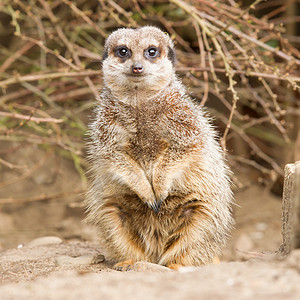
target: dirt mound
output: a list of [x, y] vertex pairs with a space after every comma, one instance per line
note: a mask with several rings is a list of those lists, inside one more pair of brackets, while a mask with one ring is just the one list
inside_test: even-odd
[[66, 259], [65, 263], [60, 262], [62, 258], [76, 259], [84, 257], [100, 257], [101, 252], [96, 244], [79, 242], [70, 242], [30, 247], [26, 246], [22, 248], [4, 251], [0, 259], [2, 284], [0, 288], [1, 300], [12, 299], [102, 299], [196, 299], [203, 298], [224, 299], [300, 299], [300, 263], [300, 251], [294, 251], [287, 259], [279, 260], [268, 255], [268, 259], [239, 262], [223, 263], [196, 268], [192, 267], [183, 268], [178, 271], [157, 272], [154, 267], [152, 271], [140, 272], [131, 271], [127, 272], [119, 272], [112, 270], [109, 262], [98, 262], [85, 263], [77, 260], [72, 263]]

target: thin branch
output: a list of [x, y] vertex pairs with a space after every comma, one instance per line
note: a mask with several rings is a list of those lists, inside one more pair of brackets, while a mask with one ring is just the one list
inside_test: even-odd
[[106, 38], [107, 36], [107, 34], [96, 24], [84, 13], [79, 9], [77, 8], [75, 4], [70, 1], [66, 0], [63, 0], [63, 2], [71, 8], [74, 12], [76, 14], [79, 16], [97, 32], [103, 37]]
[[53, 200], [64, 198], [72, 196], [81, 195], [84, 193], [84, 190], [80, 189], [75, 189], [74, 191], [57, 193], [58, 194], [48, 195], [43, 194], [36, 196], [32, 197], [14, 198], [13, 197], [7, 198], [0, 198], [0, 205], [9, 204], [14, 204], [27, 203], [40, 201]]
[[[204, 44], [202, 39], [201, 34], [199, 27], [199, 26], [194, 20], [194, 26], [197, 36], [199, 47], [200, 53], [201, 67], [205, 68], [206, 66], [205, 59], [205, 55], [206, 53], [204, 48]], [[200, 104], [204, 106], [208, 98], [209, 86], [208, 73], [207, 71], [203, 71], [204, 85], [204, 92], [203, 97]]]
[[[289, 62], [295, 63], [300, 66], [300, 60], [283, 52], [272, 47], [267, 44], [263, 43], [257, 39], [246, 34], [235, 28], [231, 26], [227, 29], [237, 36], [257, 45], [258, 46], [275, 54], [283, 59], [288, 61]], [[200, 16], [217, 24], [220, 26], [226, 26], [224, 23], [218, 20], [214, 17], [204, 13], [197, 11], [196, 13]], [[180, 0], [178, 0], [169, 0], [172, 2], [176, 2]], [[210, 25], [208, 22], [207, 24], [208, 28]]]
[[23, 82], [29, 82], [33, 81], [42, 80], [54, 79], [64, 77], [77, 77], [92, 76], [99, 75], [103, 72], [99, 71], [91, 70], [84, 70], [86, 71], [72, 72], [60, 72], [41, 74], [20, 76], [18, 76], [1, 81], [0, 82], [0, 87], [6, 87], [13, 84]]
[[0, 158], [0, 163], [1, 163], [10, 169], [23, 169], [28, 167], [25, 165], [22, 166], [20, 165], [13, 164], [8, 162], [3, 159]]
[[[238, 70], [232, 70], [233, 75], [244, 75], [248, 77], [255, 77], [259, 78], [259, 77], [263, 78], [272, 79], [283, 81], [291, 81], [300, 82], [300, 75], [299, 77], [295, 76], [283, 75], [280, 76], [275, 74], [269, 74], [265, 73], [248, 71]], [[207, 67], [179, 67], [178, 66], [177, 71], [182, 72], [191, 72], [196, 71], [194, 72], [201, 71], [199, 72], [207, 71], [211, 71], [211, 69]], [[225, 69], [218, 68], [214, 68], [215, 73], [226, 73]]]
[[62, 119], [46, 118], [41, 118], [30, 116], [28, 116], [16, 113], [11, 113], [0, 111], [0, 116], [4, 116], [6, 117], [18, 119], [32, 121], [38, 123], [42, 122], [51, 123], [60, 123], [64, 121]]
[[29, 50], [34, 46], [34, 43], [30, 42], [28, 42], [11, 56], [7, 58], [7, 60], [3, 62], [2, 66], [0, 68], [0, 73], [4, 73], [9, 66], [16, 60], [25, 53]]

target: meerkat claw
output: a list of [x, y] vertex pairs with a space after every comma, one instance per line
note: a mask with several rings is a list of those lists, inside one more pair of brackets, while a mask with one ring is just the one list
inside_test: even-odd
[[114, 270], [119, 271], [127, 271], [131, 270], [133, 265], [134, 265], [134, 261], [129, 260], [127, 261], [120, 262], [114, 265], [113, 268]]
[[158, 201], [160, 202], [155, 202], [151, 204], [149, 204], [149, 207], [156, 213], [158, 213], [160, 209], [162, 202], [163, 201]]

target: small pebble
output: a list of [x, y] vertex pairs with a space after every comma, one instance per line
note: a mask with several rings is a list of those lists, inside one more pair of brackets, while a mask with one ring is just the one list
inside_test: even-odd
[[234, 286], [236, 283], [236, 279], [232, 278], [228, 278], [226, 281], [226, 284], [229, 286]]
[[73, 266], [86, 265], [93, 264], [94, 262], [95, 256], [91, 255], [84, 255], [82, 256], [75, 257], [65, 256], [60, 256], [56, 258], [56, 264], [59, 266]]
[[54, 236], [44, 236], [46, 237], [41, 237], [33, 240], [26, 245], [28, 247], [33, 247], [45, 245], [56, 244], [60, 244], [64, 241], [58, 237]]
[[255, 225], [257, 230], [261, 231], [265, 231], [267, 228], [269, 226], [265, 223], [261, 222], [259, 223], [258, 223]]
[[98, 264], [104, 262], [105, 260], [105, 259], [104, 255], [99, 254], [99, 255], [94, 256], [92, 263], [94, 264]]

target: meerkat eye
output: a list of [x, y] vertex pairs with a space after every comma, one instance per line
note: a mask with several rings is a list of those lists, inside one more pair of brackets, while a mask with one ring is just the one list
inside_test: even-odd
[[119, 46], [121, 47], [117, 47], [116, 52], [115, 50], [115, 55], [122, 58], [129, 57], [130, 55], [130, 51], [127, 47], [123, 46]]
[[149, 47], [149, 48], [145, 50], [145, 57], [148, 58], [156, 58], [159, 54], [159, 52], [158, 48], [154, 47]]

